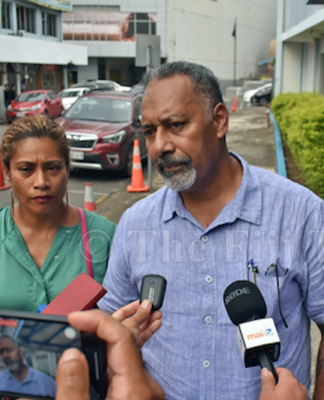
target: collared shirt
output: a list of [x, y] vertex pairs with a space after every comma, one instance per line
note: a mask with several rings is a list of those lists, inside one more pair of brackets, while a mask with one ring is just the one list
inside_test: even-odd
[[45, 373], [41, 372], [29, 367], [28, 374], [22, 382], [18, 381], [10, 372], [8, 369], [6, 369], [0, 373], [0, 392], [21, 393], [25, 394], [42, 396], [55, 397], [56, 393], [56, 384], [54, 379]]
[[[59, 227], [50, 249], [40, 269], [36, 265], [31, 256], [24, 240], [17, 226], [11, 217], [10, 207], [7, 207], [0, 212], [0, 308], [16, 310], [37, 312], [40, 305], [48, 304], [74, 279], [81, 273], [87, 273], [80, 223], [70, 227]], [[112, 222], [101, 216], [85, 211], [86, 215], [94, 274], [94, 279], [102, 283], [107, 267], [107, 259], [109, 255], [113, 235], [116, 227]]]
[[[257, 284], [263, 295], [267, 306], [267, 316], [274, 319], [281, 341], [281, 352], [279, 360], [274, 365], [289, 368], [298, 380], [309, 388], [310, 384], [310, 318], [319, 324], [324, 324], [324, 202], [310, 191], [303, 187], [268, 171], [250, 165], [236, 155], [243, 167], [243, 177], [235, 198], [226, 205], [214, 221], [205, 230], [184, 206], [180, 196], [177, 192], [164, 188], [136, 204], [125, 213], [117, 228], [108, 270], [104, 283], [108, 291], [98, 306], [110, 313], [139, 297], [142, 277], [147, 274], [159, 274], [164, 276], [168, 281], [163, 308], [163, 326], [147, 343], [141, 351], [148, 371], [164, 390], [168, 400], [258, 399], [261, 386], [260, 367], [245, 369], [236, 342], [237, 327], [232, 324], [226, 312], [223, 300], [223, 292], [230, 283], [248, 278], [247, 265], [252, 258], [258, 267]], [[273, 263], [277, 264], [282, 314], [290, 327], [285, 327], [279, 311], [277, 282], [275, 270], [269, 266]], [[253, 281], [251, 273], [249, 279]]]

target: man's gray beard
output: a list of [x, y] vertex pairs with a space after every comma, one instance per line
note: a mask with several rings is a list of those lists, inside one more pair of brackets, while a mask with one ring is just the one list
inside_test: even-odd
[[19, 369], [19, 365], [20, 365], [18, 361], [16, 362], [11, 362], [7, 364], [6, 365], [9, 371], [14, 372], [18, 370]]
[[[196, 171], [189, 157], [183, 157], [179, 159], [176, 159], [168, 155], [166, 156], [162, 156], [158, 159], [157, 164], [158, 169], [166, 185], [171, 189], [179, 192], [184, 191], [188, 189], [195, 183], [196, 179]], [[164, 165], [177, 165], [182, 164], [183, 171], [164, 171]]]

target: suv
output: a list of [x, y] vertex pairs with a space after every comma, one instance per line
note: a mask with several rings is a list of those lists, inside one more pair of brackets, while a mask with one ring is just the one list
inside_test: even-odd
[[141, 158], [147, 158], [147, 153], [145, 142], [145, 137], [140, 127], [141, 119], [141, 108], [142, 94], [127, 92], [116, 92], [101, 90], [94, 90], [79, 98], [64, 115], [56, 120], [65, 130], [66, 135], [70, 142], [71, 150], [71, 167], [76, 168], [122, 171], [125, 176], [130, 176], [132, 169], [133, 146], [134, 138], [139, 140]]

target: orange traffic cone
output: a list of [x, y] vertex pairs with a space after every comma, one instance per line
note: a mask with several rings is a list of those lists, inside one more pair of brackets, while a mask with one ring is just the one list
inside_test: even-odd
[[6, 185], [5, 182], [3, 168], [2, 169], [1, 153], [0, 156], [0, 191], [3, 190], [5, 190], [11, 187], [11, 185]]
[[231, 109], [232, 111], [236, 111], [237, 107], [237, 97], [235, 97], [232, 108]]
[[139, 144], [138, 139], [134, 139], [133, 160], [133, 164], [131, 181], [131, 185], [127, 186], [127, 191], [130, 192], [145, 192], [149, 190], [149, 186], [144, 186], [143, 177], [142, 167], [141, 162]]
[[91, 183], [86, 183], [85, 190], [84, 205], [84, 209], [88, 211], [95, 211], [96, 209], [96, 204], [94, 198], [93, 192], [92, 185]]

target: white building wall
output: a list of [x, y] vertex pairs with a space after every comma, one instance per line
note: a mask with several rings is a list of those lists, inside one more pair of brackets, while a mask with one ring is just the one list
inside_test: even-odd
[[324, 35], [324, 6], [320, 5], [307, 5], [305, 0], [278, 0], [277, 33], [276, 74], [275, 89], [275, 94], [284, 93], [291, 91], [295, 92], [304, 91], [320, 91], [324, 94], [323, 58], [324, 50], [324, 42], [322, 38]]
[[167, 8], [167, 52], [169, 61], [184, 59], [189, 61], [201, 63], [212, 69], [220, 79], [233, 80], [234, 52], [234, 39], [232, 35], [235, 18], [237, 18], [237, 78], [245, 77], [256, 74], [258, 61], [266, 59], [268, 55], [270, 41], [276, 36], [276, 0], [260, 0], [256, 1], [244, 0], [221, 0], [217, 1], [203, 0], [198, 1], [192, 0], [169, 0]]
[[289, 92], [299, 92], [301, 88], [301, 80], [302, 58], [302, 43], [285, 42], [283, 45], [283, 61], [282, 84], [282, 90], [284, 93]]
[[89, 58], [88, 61], [88, 65], [84, 66], [78, 66], [78, 81], [81, 82], [85, 82], [88, 80], [97, 80], [98, 78], [98, 66], [97, 59], [95, 58]]

